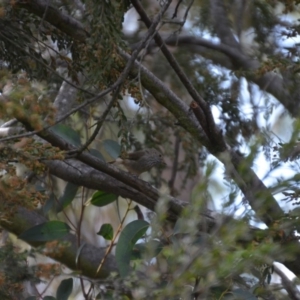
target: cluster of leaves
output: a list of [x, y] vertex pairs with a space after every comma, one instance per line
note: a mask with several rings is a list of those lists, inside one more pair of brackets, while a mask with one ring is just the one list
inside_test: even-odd
[[25, 142], [22, 149], [16, 149], [17, 143], [9, 147], [4, 147], [0, 149], [0, 154], [2, 162], [1, 167], [2, 174], [0, 182], [0, 190], [3, 198], [1, 204], [2, 218], [9, 219], [11, 214], [20, 206], [26, 207], [30, 209], [35, 209], [41, 204], [43, 204], [47, 198], [44, 193], [45, 189], [37, 190], [34, 185], [29, 185], [30, 178], [37, 176], [45, 171], [45, 166], [40, 161], [44, 159], [63, 159], [62, 153], [48, 144], [33, 143], [31, 139], [24, 139]]
[[32, 48], [27, 48], [30, 43], [31, 36], [31, 32], [25, 32], [26, 28], [22, 29], [20, 28], [20, 24], [14, 24], [12, 19], [11, 21], [1, 20], [0, 24], [1, 30], [1, 42], [0, 53], [2, 60], [1, 64], [8, 67], [14, 74], [20, 70], [26, 70], [30, 77], [37, 78], [47, 78], [48, 72], [46, 66], [47, 62], [43, 59], [42, 54], [37, 52]]
[[124, 46], [124, 42], [122, 41], [121, 32], [124, 13], [127, 8], [124, 4], [124, 1], [102, 1], [100, 4], [98, 1], [90, 0], [85, 1], [86, 8], [83, 23], [85, 19], [88, 24], [91, 34], [85, 45], [82, 45], [81, 54], [81, 61], [84, 62], [84, 67], [89, 79], [88, 83], [92, 86], [102, 89], [108, 86], [116, 80], [120, 73], [114, 66], [121, 64], [120, 63], [117, 53], [117, 48], [122, 45]]
[[39, 205], [44, 204], [47, 198], [45, 191], [45, 185], [39, 185], [39, 188], [33, 184], [29, 184], [34, 178], [38, 178], [40, 174], [44, 174], [45, 170], [45, 165], [41, 163], [44, 160], [60, 160], [64, 158], [64, 154], [56, 148], [51, 146], [50, 144], [38, 143], [29, 138], [24, 138], [11, 145], [4, 146], [0, 149], [1, 165], [1, 170], [0, 191], [3, 198], [1, 204], [1, 219], [10, 219], [10, 215], [20, 206], [26, 207], [29, 209], [36, 209]]
[[[261, 45], [265, 45], [265, 44], [261, 42], [265, 42], [266, 40], [270, 35], [270, 33], [273, 29], [275, 24], [275, 20], [273, 15], [272, 12], [272, 6], [267, 3], [268, 2], [257, 0], [259, 1], [254, 1], [252, 17], [253, 19], [252, 24], [254, 25], [256, 36], [256, 41]], [[266, 49], [263, 50], [266, 51]]]
[[[122, 284], [113, 275], [100, 283], [106, 287], [106, 292], [97, 285], [92, 287], [96, 290], [101, 290], [97, 299], [115, 299], [138, 287], [137, 292], [148, 297], [158, 299], [176, 299], [176, 297], [190, 297], [197, 294], [206, 299], [254, 299], [259, 295], [267, 294], [272, 273], [269, 267], [274, 260], [284, 259], [286, 253], [281, 249], [280, 244], [286, 237], [282, 232], [280, 224], [253, 237], [252, 241], [244, 238], [249, 234], [248, 221], [243, 219], [239, 220], [221, 216], [219, 224], [209, 230], [209, 234], [199, 233], [198, 228], [203, 225], [206, 221], [199, 217], [205, 208], [206, 190], [206, 183], [203, 183], [192, 196], [192, 205], [185, 209], [172, 231], [166, 229], [165, 213], [167, 209], [167, 202], [162, 200], [157, 211], [157, 215], [151, 224], [144, 220], [141, 212], [137, 213], [138, 219], [127, 224], [122, 231], [115, 231], [110, 223], [102, 224], [97, 234], [109, 242], [109, 252], [116, 243], [116, 260], [122, 280]], [[62, 242], [55, 242], [54, 240], [63, 240], [65, 235], [69, 233], [71, 229], [66, 223], [58, 221], [50, 221], [33, 227], [19, 235], [23, 240], [38, 242], [48, 242], [53, 243], [47, 251], [57, 251], [59, 247], [64, 247]], [[114, 202], [118, 199], [117, 195], [96, 191], [86, 205], [103, 207]], [[57, 212], [69, 206], [75, 199], [78, 187], [68, 183], [63, 194], [59, 200], [60, 208]], [[65, 292], [68, 296], [72, 291], [74, 281], [70, 278], [63, 281], [57, 293]], [[115, 148], [112, 142], [105, 141], [107, 149]], [[130, 201], [128, 205], [128, 210], [132, 210]], [[143, 278], [136, 274], [145, 274]], [[267, 261], [268, 265], [262, 267]]]
[[[202, 222], [201, 213], [205, 210], [206, 186], [201, 186], [192, 202], [192, 206], [184, 211], [180, 220], [171, 233], [164, 229], [167, 204], [162, 200], [159, 205], [166, 206], [159, 210], [149, 235], [149, 225], [138, 212], [138, 220], [132, 222], [125, 227], [122, 232], [114, 232], [112, 224], [107, 223], [102, 225], [98, 232], [113, 248], [119, 236], [116, 246], [116, 258], [119, 270], [123, 280], [132, 290], [138, 289], [145, 298], [168, 299], [197, 296], [208, 299], [254, 299], [259, 293], [258, 288], [263, 288], [270, 279], [267, 267], [256, 274], [251, 265], [258, 265], [258, 269], [267, 260], [271, 263], [276, 259], [285, 257], [272, 235], [242, 246], [236, 242], [248, 234], [248, 220], [235, 221], [228, 219], [222, 221], [207, 234], [199, 234], [198, 229]], [[123, 16], [129, 5], [129, 1], [106, 1], [84, 0], [86, 12], [84, 19], [91, 34], [86, 43], [78, 45], [65, 37], [57, 30], [20, 10], [18, 17], [4, 20], [2, 26], [7, 32], [3, 34], [3, 49], [12, 49], [12, 53], [3, 52], [3, 57], [13, 71], [22, 69], [27, 71], [29, 77], [45, 78], [49, 73], [49, 67], [54, 71], [58, 65], [57, 59], [50, 55], [50, 61], [43, 60], [42, 53], [48, 48], [46, 41], [50, 35], [59, 50], [66, 50], [68, 54], [72, 53], [72, 60], [60, 53], [57, 57], [67, 64], [68, 73], [74, 81], [78, 82], [76, 73], [84, 68], [87, 78], [85, 83], [97, 89], [102, 89], [108, 86], [118, 78], [122, 65], [117, 54], [118, 46], [124, 46], [121, 34]], [[196, 61], [184, 64], [191, 81], [209, 104], [218, 106], [223, 116], [222, 123], [234, 146], [240, 132], [244, 137], [252, 137], [256, 132], [255, 122], [248, 121], [240, 115], [239, 95], [219, 86], [227, 79], [223, 76], [214, 76], [209, 72], [207, 63]], [[178, 170], [186, 173], [186, 179], [195, 175], [197, 171], [197, 162], [195, 156], [200, 147], [176, 122], [170, 114], [159, 107], [148, 117], [144, 114], [140, 114], [137, 119], [138, 128], [145, 134], [145, 144], [150, 147], [160, 144], [173, 145], [173, 136], [174, 132], [185, 152], [184, 161], [178, 165]], [[13, 90], [10, 94], [10, 101], [2, 101], [0, 109], [3, 113], [0, 118], [16, 117], [23, 120], [27, 118], [36, 130], [44, 126], [43, 119], [53, 120], [53, 111], [49, 114], [50, 102], [40, 98], [41, 93], [33, 89], [26, 78], [19, 77], [13, 83]], [[70, 226], [61, 221], [49, 221], [25, 231], [20, 237], [28, 241], [43, 242], [48, 241], [53, 244], [47, 244], [48, 252], [60, 249], [54, 240], [64, 238], [71, 230]], [[33, 144], [25, 146], [22, 153], [18, 153], [18, 161], [36, 172], [43, 171], [38, 159], [63, 159], [61, 153], [46, 145]], [[114, 118], [119, 126], [118, 138], [121, 138], [121, 146], [115, 141], [105, 139], [102, 143], [105, 150], [113, 157], [117, 157], [123, 147], [128, 149], [132, 143], [130, 125], [126, 113], [117, 102]], [[256, 9], [251, 11], [256, 28], [258, 41], [265, 41], [274, 23], [267, 3], [256, 0]], [[13, 198], [32, 204], [27, 198], [33, 198], [43, 203], [38, 194], [28, 194], [28, 190], [24, 191], [25, 182], [15, 180], [13, 168], [8, 168], [9, 181], [3, 180], [0, 192], [10, 193]], [[46, 214], [52, 209], [57, 213], [70, 206], [76, 197], [79, 187], [68, 182], [62, 196], [56, 199], [55, 194], [51, 194], [43, 210]], [[78, 132], [64, 125], [59, 124], [53, 128], [62, 138], [76, 147], [80, 147], [83, 143]], [[100, 208], [116, 201], [116, 195], [98, 191], [91, 198], [90, 204]], [[73, 288], [73, 280], [69, 278], [61, 283], [56, 295], [56, 299], [67, 299]], [[275, 62], [275, 56], [257, 71], [257, 76], [276, 68], [284, 70], [286, 66], [284, 60]], [[146, 106], [141, 99], [140, 91], [134, 84], [126, 82], [122, 91], [129, 85], [129, 91], [141, 106]], [[209, 26], [209, 3], [207, 0], [201, 10], [203, 26]], [[116, 293], [100, 293], [98, 298], [108, 299], [109, 295], [116, 298], [124, 292], [117, 284], [112, 286]], [[15, 152], [1, 152], [4, 163], [15, 159]], [[157, 75], [163, 69], [160, 56], [154, 66]], [[95, 149], [89, 149], [90, 153], [104, 160], [102, 153]], [[238, 194], [233, 192], [232, 197], [224, 206], [233, 204]], [[110, 282], [117, 282], [113, 276], [104, 285], [111, 290]], [[25, 29], [21, 29], [21, 24], [13, 20], [23, 20]], [[250, 281], [243, 273], [254, 274]], [[172, 149], [168, 149], [171, 159], [175, 156]], [[20, 27], [20, 40], [17, 40], [16, 32]], [[177, 79], [171, 81], [177, 89]], [[136, 274], [145, 274], [145, 278], [141, 278]], [[209, 175], [203, 182], [207, 184]], [[297, 191], [291, 197], [298, 196]], [[14, 50], [11, 45], [18, 45]]]
[[55, 111], [46, 91], [43, 91], [42, 86], [35, 86], [30, 82], [26, 73], [21, 73], [16, 76], [12, 76], [7, 70], [3, 70], [0, 75], [1, 86], [4, 91], [4, 95], [1, 99], [0, 106], [0, 116], [2, 120], [7, 120], [14, 118], [25, 121], [37, 130], [41, 130], [44, 125], [54, 124], [54, 119]]
[[[43, 57], [43, 53], [42, 49], [45, 49], [46, 43], [48, 37], [50, 25], [42, 25], [40, 19], [34, 15], [28, 14], [25, 10], [19, 9], [14, 9], [10, 6], [6, 6], [5, 14], [1, 20], [0, 25], [2, 29], [1, 32], [1, 46], [0, 51], [2, 63], [8, 67], [14, 74], [21, 70], [26, 71], [30, 78], [46, 79], [49, 74], [49, 69], [47, 60]], [[42, 44], [39, 45], [38, 37], [41, 37]]]
[[44, 194], [38, 191], [33, 187], [29, 187], [27, 180], [23, 180], [16, 176], [17, 175], [12, 176], [6, 175], [2, 177], [0, 183], [0, 191], [2, 196], [1, 203], [1, 219], [5, 220], [9, 220], [12, 214], [14, 214], [18, 207], [21, 206], [26, 207], [31, 210], [36, 209], [39, 205], [44, 203], [47, 198], [46, 198]]
[[23, 283], [29, 281], [36, 283], [40, 282], [39, 278], [35, 273], [35, 266], [28, 266], [27, 261], [28, 252], [17, 252], [12, 243], [8, 242], [0, 248], [0, 296], [2, 300], [21, 299], [24, 286]]

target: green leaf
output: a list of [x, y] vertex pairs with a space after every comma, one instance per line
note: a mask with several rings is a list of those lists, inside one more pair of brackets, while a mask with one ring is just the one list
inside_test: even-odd
[[71, 278], [63, 280], [62, 280], [57, 290], [56, 297], [57, 299], [62, 300], [67, 300], [72, 292], [73, 286], [73, 279]]
[[103, 143], [104, 148], [109, 155], [115, 159], [118, 157], [119, 157], [121, 151], [121, 147], [117, 142], [113, 140], [107, 139], [108, 140], [104, 140]]
[[56, 298], [52, 296], [47, 296], [43, 297], [43, 300], [56, 300]]
[[185, 233], [190, 233], [190, 228], [188, 226], [185, 218], [178, 218], [174, 226], [173, 233], [173, 235]]
[[25, 231], [21, 234], [19, 236], [20, 239], [27, 241], [49, 241], [59, 239], [61, 239], [69, 232], [70, 228], [66, 223], [59, 221], [50, 221], [42, 224], [40, 224], [29, 229]]
[[98, 207], [102, 207], [107, 205], [115, 201], [118, 197], [118, 196], [114, 194], [108, 193], [102, 191], [98, 191], [94, 193], [91, 200], [91, 204], [96, 206]]
[[60, 136], [62, 138], [67, 142], [77, 147], [81, 145], [81, 140], [79, 134], [74, 130], [70, 127], [67, 126], [63, 124], [57, 124], [52, 127], [52, 131], [56, 134]]
[[123, 230], [120, 235], [116, 248], [116, 260], [121, 276], [124, 277], [128, 275], [130, 268], [130, 261], [132, 254], [132, 250], [137, 241], [145, 234], [149, 226], [149, 223], [143, 220], [135, 220], [127, 225]]
[[30, 296], [25, 299], [26, 300], [37, 300], [37, 297], [35, 296]]
[[180, 233], [182, 233], [181, 231], [182, 223], [184, 222], [182, 218], [178, 218], [174, 226], [173, 231], [173, 235]]
[[60, 212], [70, 204], [74, 199], [77, 193], [79, 186], [72, 183], [68, 182], [64, 190], [64, 191], [63, 195], [59, 198], [58, 203], [56, 210], [56, 212]]
[[98, 150], [94, 149], [89, 149], [89, 153], [94, 156], [98, 158], [104, 162], [105, 162], [105, 160], [103, 156]]
[[112, 224], [103, 224], [100, 229], [98, 233], [97, 234], [101, 236], [107, 240], [112, 240], [113, 238], [114, 233], [113, 228], [111, 225]]

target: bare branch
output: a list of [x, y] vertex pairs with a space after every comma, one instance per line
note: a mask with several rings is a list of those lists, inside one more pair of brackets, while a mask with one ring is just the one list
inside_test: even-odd
[[282, 283], [290, 298], [290, 299], [295, 300], [300, 300], [300, 293], [297, 287], [286, 275], [276, 264], [273, 264], [275, 272], [281, 277], [281, 279]]

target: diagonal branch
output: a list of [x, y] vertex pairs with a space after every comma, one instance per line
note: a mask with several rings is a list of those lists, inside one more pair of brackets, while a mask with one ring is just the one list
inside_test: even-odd
[[[213, 136], [216, 142], [212, 145], [207, 136], [199, 125], [195, 116], [190, 113], [189, 108], [186, 103], [182, 101], [161, 81], [145, 67], [136, 61], [131, 72], [133, 77], [140, 73], [143, 86], [149, 91], [158, 102], [169, 110], [178, 120], [180, 125], [196, 139], [202, 144], [206, 146], [211, 153], [219, 160], [223, 163], [227, 173], [232, 177], [245, 196], [252, 208], [264, 222], [268, 225], [272, 224], [276, 220], [283, 215], [283, 212], [272, 194], [269, 190], [250, 167], [247, 161], [233, 150], [229, 148], [221, 151], [218, 145], [218, 135]], [[131, 56], [124, 52], [120, 52], [123, 57], [128, 60]]]
[[290, 280], [289, 279], [283, 271], [275, 264], [274, 267], [275, 272], [281, 277], [282, 284], [285, 289], [287, 292], [291, 300], [300, 300], [300, 294], [299, 290], [295, 284]]
[[[260, 207], [264, 206], [263, 210], [263, 215], [268, 215], [262, 219], [269, 225], [273, 219], [274, 221], [282, 212], [275, 199], [262, 182], [258, 179], [256, 175], [244, 161], [244, 159], [237, 156], [233, 151], [229, 152], [225, 151], [224, 153], [215, 153], [216, 156], [224, 163], [227, 170], [233, 177], [247, 198], [250, 204], [256, 212], [260, 201]], [[138, 70], [142, 70], [142, 81], [144, 86], [151, 92], [158, 102], [159, 102], [169, 110], [178, 120], [180, 124], [198, 140], [205, 144], [204, 145], [209, 147], [210, 143], [194, 116], [193, 119], [189, 113], [189, 108], [158, 80], [154, 75], [139, 64], [135, 62], [136, 71], [131, 70], [131, 75], [138, 75]], [[202, 111], [205, 111], [205, 116], [209, 117], [211, 113], [203, 99], [198, 97], [199, 96], [192, 85], [190, 91], [201, 104]], [[62, 23], [65, 19], [64, 14], [56, 12], [56, 16]], [[167, 49], [160, 37], [156, 34], [154, 39], [160, 39], [160, 45], [163, 49]], [[78, 36], [69, 27], [68, 33], [75, 38], [83, 38]], [[30, 1], [36, 5], [39, 5], [43, 2], [40, 0]], [[260, 198], [262, 194], [267, 198], [267, 205]], [[240, 179], [244, 177], [245, 171], [248, 175], [244, 179], [244, 185]], [[64, 30], [65, 28], [59, 23], [58, 28]], [[79, 22], [75, 22], [76, 26], [82, 27]], [[139, 5], [139, 1], [133, 1], [135, 5]], [[33, 12], [31, 4], [27, 8]], [[147, 19], [148, 25], [151, 26], [151, 21]], [[191, 85], [190, 81], [186, 81], [187, 86]], [[213, 125], [214, 123], [213, 118], [210, 123], [207, 124]], [[67, 19], [67, 21], [66, 26], [71, 26]], [[174, 56], [170, 56], [169, 59], [174, 59], [175, 62]], [[25, 3], [22, 7], [26, 8], [26, 4]], [[129, 54], [126, 60], [130, 59]], [[50, 19], [47, 20], [52, 23]], [[210, 151], [214, 149], [209, 148]], [[125, 57], [127, 55], [123, 53]]]
[[[67, 163], [58, 161], [42, 161], [48, 166], [50, 173], [63, 179], [79, 185], [83, 185], [88, 188], [93, 189], [101, 189], [105, 191], [117, 194], [131, 199], [155, 212], [155, 206], [160, 195], [157, 190], [152, 187], [147, 183], [135, 177], [128, 173], [107, 164], [96, 157], [86, 153], [81, 153], [76, 156], [79, 162], [75, 159], [67, 160]], [[63, 150], [72, 151], [76, 150], [75, 147], [69, 144], [63, 139], [49, 130], [45, 130], [37, 134], [42, 138], [50, 143], [54, 146]], [[185, 205], [183, 202], [170, 196], [169, 199], [169, 206], [168, 217], [170, 221], [175, 221], [180, 214]], [[27, 130], [31, 130], [31, 126], [24, 120], [18, 120], [23, 123]], [[117, 181], [111, 181], [114, 177]], [[67, 173], [71, 172], [72, 176]], [[105, 176], [106, 174], [110, 176]]]

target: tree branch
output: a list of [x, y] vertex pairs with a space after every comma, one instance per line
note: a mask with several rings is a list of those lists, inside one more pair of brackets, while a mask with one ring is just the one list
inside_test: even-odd
[[65, 33], [70, 36], [79, 41], [84, 42], [89, 35], [89, 33], [85, 30], [80, 22], [64, 13], [58, 9], [50, 5], [49, 6], [49, 1], [35, 0], [26, 1], [22, 0], [18, 0], [13, 3], [15, 8], [23, 8], [45, 20]]
[[[158, 102], [169, 110], [178, 120], [180, 125], [196, 139], [202, 144], [206, 146], [213, 155], [224, 164], [227, 174], [230, 174], [245, 196], [253, 210], [257, 213], [266, 224], [269, 225], [283, 215], [283, 212], [272, 194], [264, 184], [252, 170], [244, 158], [231, 149], [229, 147], [221, 152], [218, 139], [218, 133], [213, 134], [213, 140], [218, 141], [211, 144], [206, 135], [198, 124], [195, 116], [190, 113], [189, 108], [186, 103], [183, 102], [154, 75], [149, 70], [139, 63], [135, 62], [134, 67], [131, 71], [131, 75], [134, 77], [141, 73], [141, 80], [143, 85], [153, 96]], [[130, 56], [124, 52], [120, 52], [125, 59], [129, 59]]]
[[281, 277], [282, 284], [287, 292], [291, 300], [300, 300], [300, 293], [297, 287], [286, 275], [277, 265], [273, 265], [276, 273]]
[[[107, 278], [111, 272], [118, 272], [114, 256], [109, 254], [100, 272], [96, 275], [97, 266], [98, 266], [105, 253], [105, 249], [98, 248], [83, 241], [81, 242], [86, 244], [80, 251], [80, 266], [76, 265], [78, 250], [77, 236], [68, 233], [64, 238], [58, 241], [68, 243], [64, 246], [60, 247], [58, 252], [54, 249], [45, 252], [45, 254], [53, 259], [62, 263], [73, 270], [80, 270], [82, 275], [92, 278]], [[10, 215], [10, 219], [5, 221], [4, 217], [0, 219], [0, 225], [7, 230], [17, 235], [17, 236], [27, 229], [47, 221], [47, 219], [34, 211], [30, 211], [20, 206], [15, 212]], [[29, 242], [34, 247], [46, 245], [45, 243]], [[1, 196], [1, 202], [7, 201]]]

